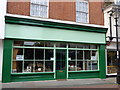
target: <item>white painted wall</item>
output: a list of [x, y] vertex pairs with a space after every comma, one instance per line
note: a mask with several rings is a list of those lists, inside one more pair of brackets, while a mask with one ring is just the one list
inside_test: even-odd
[[4, 17], [6, 13], [6, 8], [7, 2], [6, 4], [7, 0], [0, 0], [0, 39], [4, 39], [4, 35], [5, 27], [5, 18]]
[[2, 69], [3, 57], [3, 40], [0, 40], [0, 82], [2, 79]]
[[0, 0], [0, 82], [2, 79], [2, 70], [3, 56], [3, 42], [5, 29], [5, 18], [4, 17], [6, 13], [7, 1], [8, 0]]

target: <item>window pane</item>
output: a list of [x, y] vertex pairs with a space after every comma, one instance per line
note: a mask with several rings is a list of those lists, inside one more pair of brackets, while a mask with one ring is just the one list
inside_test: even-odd
[[85, 59], [88, 60], [86, 59], [90, 60], [91, 58], [91, 54], [89, 50], [85, 50], [84, 52], [85, 54]]
[[82, 50], [78, 50], [77, 53], [77, 61], [79, 59], [83, 59], [83, 51]]
[[54, 43], [49, 42], [45, 42], [45, 47], [54, 47]]
[[84, 48], [84, 44], [77, 44], [77, 48]]
[[65, 43], [56, 43], [56, 47], [61, 47], [66, 48], [67, 46], [67, 44]]
[[49, 17], [48, 16], [47, 13], [48, 15], [48, 0], [39, 0], [35, 1], [36, 0], [32, 1], [31, 0], [30, 9], [30, 15], [33, 16], [37, 16], [45, 18]]
[[19, 48], [14, 48], [13, 51], [13, 60], [24, 60], [23, 51], [23, 49]]
[[44, 72], [45, 70], [44, 62], [42, 61], [36, 61], [35, 64], [35, 72]]
[[83, 61], [77, 61], [77, 71], [83, 70]]
[[51, 49], [46, 49], [45, 52], [45, 60], [52, 60], [53, 58], [53, 50]]
[[90, 45], [90, 49], [97, 49], [97, 45]]
[[13, 61], [12, 64], [12, 73], [22, 73], [23, 61]]
[[44, 49], [35, 49], [35, 60], [44, 60]]
[[67, 47], [72, 48], [76, 48], [77, 46], [77, 44], [74, 44], [72, 43], [67, 45], [69, 46]]
[[76, 58], [76, 53], [75, 52], [77, 51], [73, 50], [69, 50], [69, 56], [70, 60], [75, 60]]
[[92, 51], [91, 61], [92, 60], [97, 60], [98, 59], [97, 55], [98, 57], [97, 52], [98, 51]]
[[46, 61], [45, 64], [45, 71], [48, 72], [53, 72], [53, 61]]
[[91, 70], [92, 66], [91, 68], [91, 61], [85, 61], [85, 70]]
[[86, 44], [84, 44], [84, 48], [86, 49], [90, 49], [90, 45]]
[[24, 61], [24, 72], [33, 72], [34, 70], [34, 63], [31, 61]]
[[14, 46], [23, 46], [24, 42], [22, 41], [14, 41]]
[[44, 47], [44, 42], [35, 42], [35, 47]]
[[92, 70], [98, 70], [98, 62], [93, 61], [92, 64]]
[[34, 58], [34, 49], [26, 48], [24, 50], [24, 59], [26, 59], [33, 60]]
[[77, 67], [76, 66], [76, 61], [69, 61], [68, 70], [71, 71], [76, 71]]

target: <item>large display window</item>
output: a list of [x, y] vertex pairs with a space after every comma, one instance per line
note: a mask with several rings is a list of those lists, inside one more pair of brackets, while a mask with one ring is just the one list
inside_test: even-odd
[[13, 48], [13, 52], [12, 69], [12, 73], [20, 73], [44, 72], [55, 72], [55, 66], [56, 68], [55, 60], [57, 59], [57, 55], [55, 54], [57, 49], [63, 49], [67, 50], [66, 55], [68, 54], [67, 61], [68, 63], [67, 68], [68, 66], [68, 71], [79, 71], [94, 70], [98, 70], [98, 64], [99, 66], [98, 57], [98, 46], [96, 45], [83, 44], [67, 43], [50, 42], [46, 42], [40, 41], [42, 42], [34, 41], [14, 41]]
[[116, 55], [117, 55], [115, 50], [108, 50], [107, 53], [107, 74], [113, 74], [114, 75], [115, 74], [116, 76], [117, 72], [117, 68]]

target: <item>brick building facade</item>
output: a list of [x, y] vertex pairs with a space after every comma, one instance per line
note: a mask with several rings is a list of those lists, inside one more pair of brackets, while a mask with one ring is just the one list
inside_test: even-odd
[[[74, 2], [49, 2], [49, 5], [48, 18], [60, 20], [70, 21], [74, 21], [75, 23], [76, 19], [76, 3]], [[104, 25], [104, 18], [102, 8], [103, 10], [103, 4], [105, 3], [101, 2], [89, 2], [88, 7], [89, 11], [88, 9], [88, 23], [91, 24]], [[12, 14], [25, 15], [29, 16], [30, 14], [30, 2], [8, 2], [7, 5], [7, 13]]]

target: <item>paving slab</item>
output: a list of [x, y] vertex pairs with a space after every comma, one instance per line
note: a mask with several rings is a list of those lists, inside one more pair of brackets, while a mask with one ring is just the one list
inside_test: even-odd
[[61, 80], [57, 81], [59, 80], [54, 80], [40, 81], [34, 81], [20, 82], [3, 83], [0, 83], [0, 84], [2, 87], [3, 88], [72, 88], [77, 87], [75, 88], [79, 87], [77, 88], [84, 87], [89, 87], [93, 86], [92, 87], [96, 86], [98, 87], [105, 86], [105, 85], [109, 87], [110, 86], [115, 87], [119, 86], [116, 84], [116, 78], [110, 78], [104, 79], [94, 78], [92, 79], [71, 79], [65, 80], [59, 81]]

